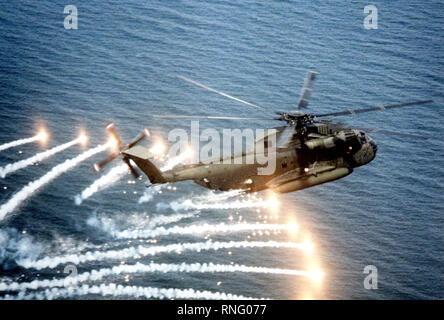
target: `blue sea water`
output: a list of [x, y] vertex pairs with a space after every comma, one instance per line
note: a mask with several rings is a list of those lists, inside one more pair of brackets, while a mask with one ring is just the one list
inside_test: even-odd
[[[81, 129], [88, 132], [91, 147], [105, 141], [104, 124], [113, 120], [125, 142], [145, 127], [166, 138], [168, 131], [177, 127], [189, 129], [189, 121], [152, 119], [151, 114], [195, 114], [249, 116], [265, 116], [260, 111], [193, 86], [176, 77], [183, 75], [252, 102], [286, 112], [296, 106], [307, 69], [320, 72], [308, 112], [319, 113], [433, 98], [435, 103], [390, 111], [361, 114], [336, 119], [348, 124], [428, 136], [429, 140], [418, 140], [372, 133], [379, 148], [376, 159], [344, 179], [298, 192], [277, 196], [280, 202], [278, 223], [296, 220], [302, 233], [310, 238], [316, 247], [310, 258], [299, 251], [279, 248], [223, 249], [197, 252], [186, 251], [132, 259], [109, 259], [78, 264], [79, 273], [134, 262], [184, 263], [207, 262], [306, 270], [316, 264], [324, 274], [323, 282], [315, 284], [308, 278], [282, 275], [245, 273], [143, 273], [114, 275], [88, 284], [111, 284], [204, 290], [256, 297], [288, 299], [309, 298], [336, 299], [444, 299], [443, 262], [444, 164], [443, 120], [444, 88], [444, 3], [440, 1], [257, 1], [59, 1], [0, 1], [0, 144], [33, 135], [39, 126], [45, 125], [51, 133], [46, 147], [30, 144], [0, 152], [0, 167], [73, 139]], [[64, 264], [41, 270], [26, 268], [17, 263], [21, 258], [35, 259], [154, 244], [133, 240], [119, 241], [90, 223], [94, 217], [105, 218], [124, 230], [138, 229], [155, 217], [182, 214], [160, 205], [206, 195], [206, 190], [190, 182], [177, 183], [176, 190], [165, 189], [146, 204], [137, 204], [147, 178], [130, 185], [127, 177], [77, 206], [73, 198], [99, 177], [92, 174], [91, 165], [105, 155], [100, 153], [42, 188], [0, 223], [0, 283], [23, 282], [64, 277]], [[57, 164], [84, 151], [77, 146], [0, 180], [0, 203], [4, 204], [26, 184], [42, 176]], [[267, 209], [242, 209], [236, 210], [204, 209], [197, 215], [163, 226], [167, 227], [206, 223], [235, 223], [241, 218], [254, 224], [270, 214]], [[259, 235], [247, 232], [190, 236], [177, 234], [158, 237], [156, 245], [188, 242], [257, 240], [299, 241], [301, 236], [284, 233]], [[209, 120], [200, 122], [201, 128], [260, 128], [276, 126], [276, 122], [251, 121], [238, 123]], [[364, 7], [369, 4], [378, 7], [378, 30], [367, 30], [363, 27]], [[64, 7], [71, 4], [78, 8], [78, 30], [64, 30]], [[364, 289], [364, 268], [372, 264], [378, 269], [378, 289]], [[98, 294], [79, 298], [102, 298]]]

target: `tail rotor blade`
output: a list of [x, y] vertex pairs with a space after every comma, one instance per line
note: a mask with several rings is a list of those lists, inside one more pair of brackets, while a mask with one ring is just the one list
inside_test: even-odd
[[110, 122], [111, 123], [106, 124], [106, 128], [113, 138], [116, 140], [118, 149], [122, 148], [121, 147], [121, 141], [119, 137], [115, 128], [114, 123]]
[[151, 135], [150, 131], [146, 128], [141, 134], [126, 146], [128, 149], [136, 145], [140, 142], [145, 138]]
[[99, 171], [105, 166], [120, 155], [120, 153], [116, 152], [108, 156], [107, 158], [100, 162], [95, 164], [94, 166], [94, 170], [97, 172]]
[[132, 166], [128, 158], [124, 157], [126, 158], [123, 158], [123, 160], [127, 165], [131, 173], [135, 179], [139, 178], [140, 177], [140, 173]]
[[[132, 141], [123, 148], [120, 147], [122, 143], [115, 129], [114, 124], [111, 122], [106, 125], [107, 130], [111, 135], [113, 139], [115, 139], [118, 146], [119, 152], [115, 152], [111, 154], [105, 159], [98, 163], [94, 164], [94, 170], [97, 172], [101, 170], [105, 166], [119, 156], [122, 152], [127, 150], [136, 145], [140, 142], [146, 137], [151, 135], [150, 131], [146, 128], [143, 132]], [[128, 158], [124, 157], [123, 161], [127, 164], [132, 175], [137, 179], [140, 175], [136, 169], [132, 166]]]

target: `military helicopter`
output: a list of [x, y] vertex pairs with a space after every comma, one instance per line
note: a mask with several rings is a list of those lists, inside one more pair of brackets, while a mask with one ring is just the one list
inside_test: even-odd
[[[169, 170], [162, 171], [152, 163], [155, 156], [149, 149], [136, 145], [151, 134], [147, 129], [133, 141], [123, 147], [113, 123], [108, 123], [106, 128], [117, 143], [119, 151], [111, 154], [107, 159], [93, 166], [97, 172], [108, 163], [121, 155], [135, 179], [140, 175], [133, 165], [134, 164], [146, 174], [152, 184], [161, 184], [189, 180], [209, 189], [227, 191], [233, 189], [240, 189], [247, 193], [270, 189], [278, 193], [286, 193], [307, 188], [342, 178], [352, 173], [354, 169], [369, 163], [376, 157], [377, 146], [373, 139], [368, 136], [366, 132], [380, 133], [420, 139], [426, 139], [426, 137], [384, 130], [357, 128], [319, 118], [342, 116], [374, 111], [381, 111], [433, 102], [433, 100], [418, 101], [360, 109], [318, 114], [308, 114], [301, 111], [307, 107], [313, 90], [313, 85], [318, 73], [314, 71], [309, 71], [303, 87], [297, 110], [286, 112], [277, 112], [271, 109], [251, 103], [212, 88], [191, 79], [181, 76], [179, 78], [217, 94], [274, 115], [270, 117], [254, 118], [215, 116], [153, 115], [157, 118], [190, 119], [251, 120], [270, 120], [286, 122], [285, 126], [272, 128], [262, 139], [257, 140], [254, 149], [231, 155], [232, 162], [228, 165], [221, 160], [211, 164], [197, 163], [177, 166]], [[265, 165], [256, 162], [248, 164], [246, 158], [262, 142], [266, 152], [275, 152], [276, 167], [273, 173], [268, 175], [258, 175], [258, 168]], [[277, 141], [274, 149], [268, 143], [272, 141]], [[275, 139], [270, 138], [275, 133]]]

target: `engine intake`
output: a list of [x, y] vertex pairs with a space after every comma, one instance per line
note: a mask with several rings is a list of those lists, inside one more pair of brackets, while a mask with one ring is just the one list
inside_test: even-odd
[[309, 140], [305, 142], [305, 146], [310, 150], [314, 151], [321, 150], [333, 149], [335, 148], [340, 149], [348, 153], [352, 150], [355, 151], [359, 150], [361, 144], [356, 133], [352, 130], [342, 130], [333, 136], [321, 138], [317, 138]]

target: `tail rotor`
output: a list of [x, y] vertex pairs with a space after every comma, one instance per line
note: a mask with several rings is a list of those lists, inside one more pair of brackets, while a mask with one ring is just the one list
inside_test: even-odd
[[[114, 123], [110, 122], [110, 123], [106, 124], [106, 129], [109, 133], [114, 142], [116, 147], [120, 151], [111, 153], [109, 156], [100, 162], [93, 164], [94, 171], [98, 172], [102, 170], [102, 168], [121, 155], [125, 151], [133, 147], [138, 144], [147, 137], [151, 136], [150, 132], [146, 127], [142, 133], [137, 136], [134, 140], [122, 147], [122, 142], [115, 128]], [[135, 169], [130, 160], [125, 156], [121, 159], [126, 163], [132, 175], [136, 180], [141, 174]]]

